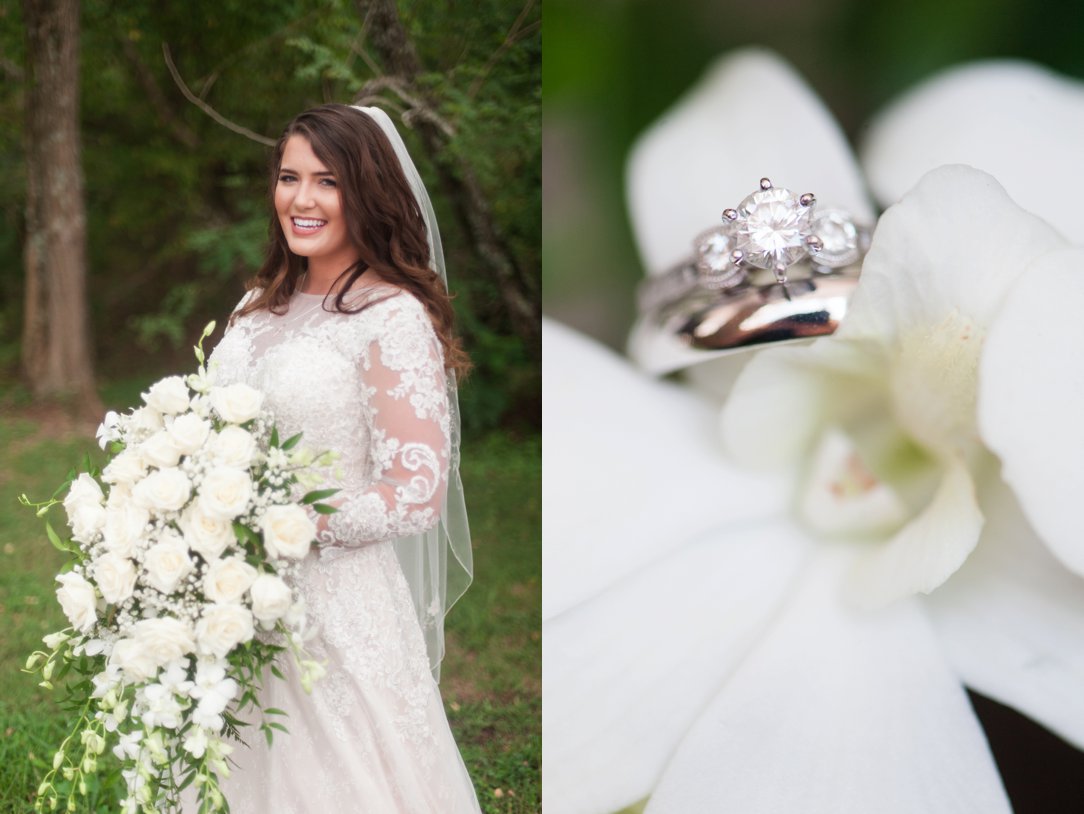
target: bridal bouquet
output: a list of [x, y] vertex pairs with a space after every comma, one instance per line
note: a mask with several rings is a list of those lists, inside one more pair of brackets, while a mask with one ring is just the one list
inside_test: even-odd
[[44, 514], [61, 501], [68, 516], [68, 534], [60, 534], [46, 521], [47, 536], [68, 558], [58, 577], [57, 597], [71, 626], [43, 638], [47, 649], [31, 655], [26, 666], [49, 689], [63, 678], [73, 722], [38, 790], [36, 810], [83, 810], [76, 803], [101, 784], [98, 762], [118, 758], [126, 790], [121, 812], [155, 812], [178, 809], [181, 790], [193, 785], [201, 814], [227, 810], [218, 779], [229, 774], [227, 737], [244, 725], [235, 715], [248, 708], [260, 716], [267, 740], [283, 724], [267, 717], [286, 714], [260, 705], [258, 691], [265, 667], [281, 679], [275, 660], [285, 650], [296, 659], [305, 689], [322, 674], [322, 666], [306, 656], [302, 644], [306, 611], [291, 579], [317, 531], [304, 505], [326, 514], [335, 510], [319, 502], [335, 490], [311, 490], [298, 502], [292, 499], [295, 484], [310, 482], [313, 456], [298, 448], [299, 436], [280, 441], [260, 392], [243, 384], [217, 386], [206, 365], [201, 343], [214, 329], [210, 324], [195, 349], [199, 367], [196, 375], [161, 379], [143, 394], [144, 405], [124, 415], [109, 412], [97, 435], [109, 458], [103, 469], [74, 474], [47, 503], [22, 502]]

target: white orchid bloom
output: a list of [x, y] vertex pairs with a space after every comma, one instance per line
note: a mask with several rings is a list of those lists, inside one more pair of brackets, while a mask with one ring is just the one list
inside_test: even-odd
[[[552, 814], [605, 814], [650, 795], [647, 814], [701, 811], [1010, 811], [1001, 781], [961, 683], [1021, 710], [1077, 746], [1084, 746], [1084, 545], [1072, 507], [1083, 486], [1084, 425], [1070, 413], [1084, 388], [1084, 330], [1072, 310], [1084, 291], [1084, 253], [1014, 203], [992, 178], [969, 168], [951, 167], [929, 174], [879, 225], [844, 329], [809, 346], [776, 348], [753, 355], [726, 407], [725, 442], [744, 459], [783, 465], [778, 474], [752, 474], [722, 453], [715, 405], [703, 393], [641, 376], [616, 356], [552, 322], [544, 328], [544, 664], [544, 794]], [[689, 253], [689, 238], [750, 190], [761, 175], [862, 214], [869, 211], [854, 162], [835, 124], [796, 76], [768, 54], [747, 51], [722, 62], [641, 141], [630, 164], [631, 209], [646, 266], [658, 272]], [[999, 64], [947, 76], [921, 88], [875, 123], [866, 170], [890, 205], [941, 158], [939, 135], [959, 124], [988, 134], [974, 155], [998, 154], [1012, 195], [1033, 202], [1077, 144], [1021, 125], [1010, 130], [1024, 140], [993, 150], [990, 126], [1018, 101], [1066, 122], [1084, 112], [1081, 94], [1026, 66]], [[922, 102], [947, 96], [956, 114], [919, 138], [896, 136], [928, 118]], [[691, 372], [698, 383], [731, 380], [748, 357], [703, 363]], [[786, 113], [775, 127], [740, 123], [766, 105]], [[642, 331], [633, 337], [633, 353], [650, 354]], [[900, 166], [915, 170], [908, 184], [897, 181]], [[1030, 170], [1009, 173], [1007, 155]], [[964, 140], [951, 160], [968, 161]]]

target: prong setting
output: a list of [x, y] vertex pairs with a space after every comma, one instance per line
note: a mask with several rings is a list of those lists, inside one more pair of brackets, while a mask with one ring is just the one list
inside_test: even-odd
[[761, 178], [759, 183], [760, 189], [764, 191], [768, 190], [772, 188], [772, 182], [766, 177]]
[[823, 247], [823, 241], [817, 235], [811, 234], [806, 237], [805, 240], [806, 245], [810, 252], [815, 254], [820, 252]]
[[723, 211], [722, 216], [724, 219], [732, 222], [738, 220], [738, 213], [736, 209], [732, 208], [728, 208]]
[[799, 203], [803, 206], [807, 207], [811, 206], [815, 203], [816, 199], [813, 193], [806, 193], [801, 195], [799, 199]]

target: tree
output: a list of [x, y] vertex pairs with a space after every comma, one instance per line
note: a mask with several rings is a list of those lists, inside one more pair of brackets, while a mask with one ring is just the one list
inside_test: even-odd
[[26, 107], [27, 229], [24, 253], [26, 280], [22, 357], [23, 371], [36, 397], [77, 396], [85, 413], [99, 412], [89, 340], [86, 298], [86, 226], [79, 121], [79, 0], [24, 0], [24, 21], [27, 39], [28, 90]]
[[[438, 173], [440, 181], [466, 234], [470, 235], [477, 258], [496, 284], [513, 325], [534, 354], [541, 356], [541, 294], [535, 278], [522, 267], [501, 234], [486, 197], [472, 167], [449, 145], [455, 131], [437, 113], [438, 105], [419, 80], [423, 73], [423, 66], [394, 0], [354, 0], [368, 33], [369, 40], [388, 74], [366, 83], [357, 94], [355, 102], [371, 104], [376, 93], [389, 92], [406, 108], [403, 119], [411, 119]], [[528, 2], [525, 11], [534, 3]]]

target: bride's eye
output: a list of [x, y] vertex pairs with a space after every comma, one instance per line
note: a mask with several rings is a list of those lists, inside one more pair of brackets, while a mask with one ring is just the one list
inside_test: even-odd
[[337, 186], [337, 184], [335, 180], [331, 178], [323, 178], [320, 183], [325, 186], [333, 188]]
[[296, 176], [286, 173], [284, 173], [279, 175], [278, 182], [281, 183], [290, 183], [296, 181]]

